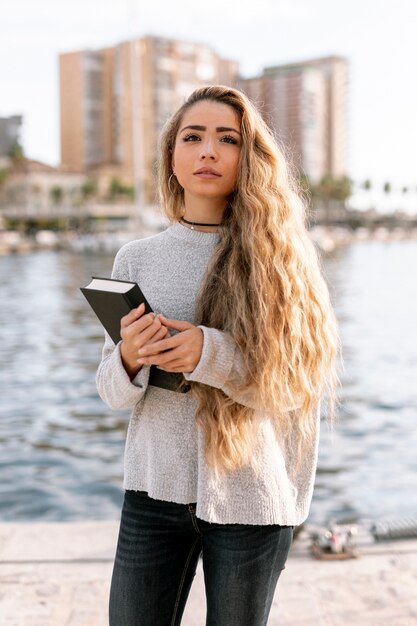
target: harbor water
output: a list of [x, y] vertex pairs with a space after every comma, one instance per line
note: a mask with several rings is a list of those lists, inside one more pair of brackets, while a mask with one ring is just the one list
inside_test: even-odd
[[[114, 255], [64, 251], [38, 251], [0, 257], [0, 521], [48, 520], [117, 519], [122, 500], [123, 452], [129, 412], [109, 410], [97, 395], [94, 379], [102, 348], [102, 330], [79, 290], [93, 276], [109, 276]], [[323, 258], [323, 265], [338, 319], [343, 346], [343, 365], [339, 419], [331, 430], [323, 420], [319, 456], [319, 463], [310, 521], [323, 524], [330, 519], [357, 521], [392, 516], [408, 516], [417, 514], [416, 470], [417, 466], [417, 285], [414, 272], [417, 265], [417, 241], [363, 241], [338, 248]]]

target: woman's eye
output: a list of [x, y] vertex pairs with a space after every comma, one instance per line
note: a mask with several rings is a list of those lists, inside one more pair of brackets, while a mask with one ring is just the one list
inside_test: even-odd
[[199, 140], [199, 137], [197, 135], [193, 134], [188, 134], [190, 135], [186, 135], [183, 139], [184, 142], [190, 141], [194, 141]]
[[232, 136], [229, 135], [222, 137], [221, 141], [228, 143], [235, 144], [237, 144], [237, 140]]

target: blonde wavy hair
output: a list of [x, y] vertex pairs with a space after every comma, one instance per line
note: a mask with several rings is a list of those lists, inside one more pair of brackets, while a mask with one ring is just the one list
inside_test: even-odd
[[307, 232], [305, 206], [283, 151], [256, 108], [244, 94], [232, 88], [216, 85], [196, 89], [166, 124], [160, 139], [159, 182], [160, 201], [166, 214], [173, 223], [179, 221], [184, 211], [183, 189], [172, 174], [172, 157], [177, 134], [185, 112], [198, 102], [206, 100], [228, 105], [236, 111], [241, 121], [242, 143], [236, 188], [229, 201], [220, 229], [220, 240], [206, 274], [197, 303], [197, 323], [228, 332], [240, 349], [248, 377], [235, 388], [252, 399], [252, 408], [235, 402], [221, 390], [199, 383], [192, 383], [192, 392], [198, 400], [196, 418], [205, 435], [207, 463], [216, 470], [235, 470], [251, 462], [260, 417], [266, 412], [272, 416], [274, 425], [282, 441], [288, 443], [302, 463], [304, 447], [311, 442], [316, 426], [318, 402], [326, 396], [329, 416], [335, 414], [338, 381], [336, 362], [340, 346], [336, 323], [318, 256]]

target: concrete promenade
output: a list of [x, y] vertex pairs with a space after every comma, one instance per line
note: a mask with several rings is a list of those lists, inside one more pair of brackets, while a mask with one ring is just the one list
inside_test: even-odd
[[[0, 626], [106, 626], [108, 593], [118, 529], [118, 522], [33, 523], [0, 523]], [[268, 624], [274, 626], [417, 626], [417, 539], [378, 543], [374, 543], [371, 537], [358, 534], [358, 558], [344, 561], [316, 561], [309, 553], [310, 538], [307, 529], [302, 531], [294, 542], [286, 568], [280, 579]], [[205, 602], [202, 572], [199, 566], [181, 626], [205, 626]]]

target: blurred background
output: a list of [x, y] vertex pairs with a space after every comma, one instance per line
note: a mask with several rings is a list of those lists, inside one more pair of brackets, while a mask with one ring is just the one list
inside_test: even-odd
[[310, 518], [313, 522], [376, 520], [392, 516], [416, 515], [417, 367], [417, 174], [415, 148], [417, 142], [416, 9], [414, 3], [313, 0], [202, 3], [125, 0], [117, 3], [103, 0], [37, 0], [4, 1], [0, 24], [0, 439], [0, 521], [117, 519], [122, 499], [123, 449], [129, 413], [109, 411], [96, 394], [94, 378], [102, 347], [102, 329], [78, 289], [93, 277], [110, 275], [115, 252], [125, 241], [149, 235], [167, 226], [155, 200], [155, 172], [158, 138], [164, 122], [196, 86], [218, 82], [240, 88], [256, 103], [290, 157], [309, 204], [308, 230], [320, 253], [342, 334], [344, 368], [340, 393], [341, 417], [332, 433], [323, 422], [317, 478]]

